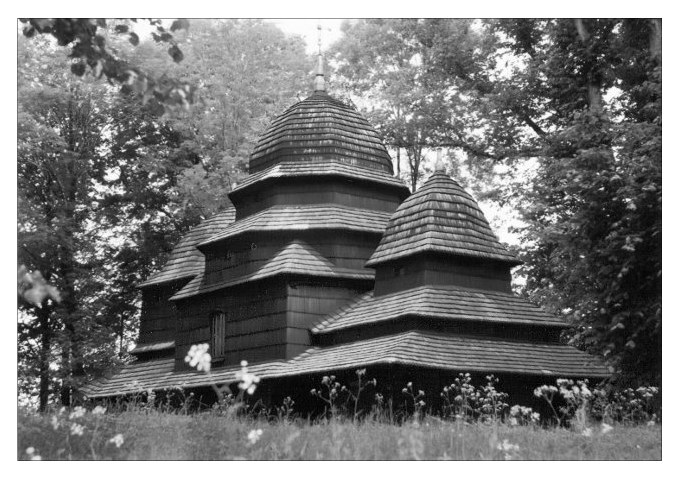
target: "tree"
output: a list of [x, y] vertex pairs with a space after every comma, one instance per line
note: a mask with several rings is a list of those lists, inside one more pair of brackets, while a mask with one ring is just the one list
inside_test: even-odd
[[[344, 28], [346, 38], [337, 44], [338, 71], [353, 80], [351, 89], [360, 96], [377, 98], [373, 115], [389, 145], [452, 149], [451, 155], [469, 162], [471, 169], [503, 204], [511, 204], [523, 213], [522, 255], [527, 264], [518, 272], [527, 276], [526, 293], [552, 309], [568, 315], [576, 328], [564, 338], [604, 356], [620, 373], [618, 383], [660, 381], [661, 177], [661, 21], [644, 19], [556, 20], [511, 19], [485, 21], [437, 20], [366, 20]], [[424, 113], [429, 119], [424, 125], [406, 112], [423, 110], [419, 96], [433, 106]]]
[[484, 27], [496, 38], [496, 49], [487, 68], [475, 76], [459, 70], [457, 52], [444, 43], [446, 36], [432, 29], [429, 35], [435, 45], [432, 69], [448, 76], [448, 85], [476, 90], [477, 99], [468, 104], [478, 110], [478, 126], [486, 135], [487, 145], [477, 143], [491, 159], [534, 157], [540, 162], [530, 178], [515, 171], [515, 182], [504, 198], [518, 201], [528, 225], [523, 235], [528, 293], [569, 316], [577, 328], [566, 336], [573, 342], [605, 356], [620, 373], [620, 384], [660, 380], [661, 168], [661, 26], [658, 20], [524, 20], [489, 21]]
[[[126, 36], [130, 44], [137, 46], [141, 39], [131, 28], [137, 21], [136, 19], [124, 20], [114, 25], [111, 32], [109, 23], [106, 19], [74, 18], [19, 19], [24, 24], [23, 33], [29, 39], [40, 33], [53, 36], [59, 46], [70, 46], [69, 58], [76, 60], [69, 66], [75, 76], [82, 76], [88, 71], [96, 78], [106, 77], [109, 82], [121, 85], [123, 92], [136, 94], [144, 103], [150, 101], [162, 110], [164, 106], [187, 106], [193, 102], [194, 87], [177, 79], [170, 79], [165, 76], [158, 78], [139, 68], [131, 65], [119, 57], [116, 50], [107, 45], [107, 40], [111, 35]], [[167, 30], [163, 25], [162, 20], [149, 18], [149, 22], [156, 30], [150, 33], [155, 42], [169, 44], [168, 53], [174, 62], [180, 62], [184, 57], [173, 36], [173, 31], [189, 29], [189, 22], [184, 19], [175, 19]]]
[[196, 86], [196, 103], [188, 110], [176, 110], [166, 121], [178, 136], [180, 148], [175, 151], [175, 163], [184, 167], [178, 181], [180, 189], [189, 202], [206, 217], [230, 204], [225, 195], [246, 172], [249, 156], [257, 140], [273, 117], [297, 100], [297, 95], [309, 89], [308, 76], [313, 67], [305, 53], [303, 40], [297, 36], [287, 36], [273, 25], [255, 20], [238, 21], [234, 20], [216, 21], [194, 21], [190, 34], [190, 41], [185, 42], [186, 59], [182, 64], [170, 67], [164, 59], [159, 58], [157, 45], [148, 43], [140, 45], [138, 53], [130, 56], [131, 61], [153, 61], [164, 65], [168, 75], [194, 82]]
[[[270, 115], [287, 106], [309, 68], [300, 38], [286, 38], [280, 31], [262, 22], [196, 23], [195, 48], [189, 40], [181, 41], [196, 63], [171, 64], [158, 44], [144, 42], [120, 52], [125, 60], [172, 79], [186, 79], [198, 88], [196, 104], [187, 110], [159, 108], [151, 99], [141, 104], [135, 95], [120, 93], [93, 76], [76, 76], [68, 68], [69, 52], [40, 37], [19, 39], [19, 135], [18, 139], [19, 241], [19, 333], [20, 391], [37, 396], [42, 410], [56, 393], [68, 404], [72, 390], [86, 376], [94, 376], [125, 359], [127, 345], [137, 334], [140, 298], [136, 285], [158, 267], [181, 234], [207, 216], [229, 205], [226, 194], [245, 166], [251, 143]], [[214, 68], [214, 75], [205, 76], [205, 67]]]

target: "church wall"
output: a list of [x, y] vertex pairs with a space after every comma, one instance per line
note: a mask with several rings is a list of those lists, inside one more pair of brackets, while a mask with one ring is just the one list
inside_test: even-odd
[[175, 304], [168, 299], [187, 283], [190, 279], [186, 279], [181, 281], [149, 286], [142, 289], [142, 304], [140, 320], [140, 335], [137, 343], [141, 344], [170, 341], [175, 340], [176, 332], [177, 314]]
[[226, 317], [226, 351], [222, 357], [215, 355], [215, 363], [227, 365], [237, 364], [243, 359], [254, 361], [282, 358], [286, 357], [286, 324], [287, 290], [285, 284], [271, 281], [231, 288], [191, 298], [178, 302], [178, 336], [176, 354], [176, 368], [185, 368], [184, 357], [193, 344], [210, 343], [210, 314], [219, 311], [224, 312]]
[[346, 343], [405, 332], [412, 330], [419, 330], [450, 335], [498, 338], [539, 342], [558, 343], [563, 327], [553, 327], [524, 324], [494, 323], [479, 321], [446, 320], [421, 317], [409, 315], [397, 319], [354, 327], [326, 334], [315, 334], [312, 338], [312, 344], [324, 346]]
[[358, 270], [363, 269], [365, 263], [378, 244], [380, 236], [376, 234], [336, 231], [313, 230], [309, 231], [283, 232], [274, 231], [251, 233], [242, 238], [226, 240], [205, 250], [206, 260], [206, 285], [238, 278], [254, 272], [260, 268], [287, 244], [294, 239], [301, 240], [338, 267]]
[[371, 185], [357, 180], [310, 179], [292, 178], [277, 180], [275, 185], [270, 185], [263, 187], [249, 196], [240, 200], [240, 196], [234, 197], [237, 208], [236, 219], [241, 219], [274, 205], [290, 205], [335, 204], [350, 207], [389, 212], [394, 212], [403, 199], [402, 190], [388, 186]]
[[511, 293], [511, 273], [508, 265], [494, 261], [474, 260], [461, 257], [445, 257], [414, 255], [396, 262], [382, 264], [377, 266], [376, 273], [375, 295], [379, 296], [424, 285], [452, 285], [467, 288], [471, 288]]
[[311, 344], [309, 328], [322, 317], [335, 311], [352, 301], [359, 295], [368, 291], [372, 286], [372, 282], [356, 282], [338, 285], [336, 280], [329, 280], [312, 283], [307, 280], [303, 283], [291, 283], [288, 287], [288, 314], [287, 318], [288, 334], [288, 340], [296, 346], [292, 349], [291, 357], [301, 352], [297, 346], [302, 344], [304, 349]]

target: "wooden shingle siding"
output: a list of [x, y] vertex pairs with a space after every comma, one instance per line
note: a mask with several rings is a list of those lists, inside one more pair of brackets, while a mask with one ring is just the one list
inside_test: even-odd
[[294, 105], [273, 121], [268, 129], [260, 138], [251, 155], [249, 165], [250, 173], [256, 173], [280, 162], [303, 161], [340, 161], [352, 165], [378, 169], [392, 174], [392, 165], [390, 157], [375, 130], [355, 109], [333, 98], [323, 91], [316, 91], [308, 98]]
[[459, 184], [443, 173], [435, 172], [418, 191], [404, 201], [390, 219], [383, 237], [367, 265], [373, 267], [377, 265], [426, 252], [435, 252], [497, 260], [516, 265], [522, 263], [499, 242], [474, 199], [462, 189]]
[[290, 231], [316, 229], [330, 229], [374, 233], [379, 235], [383, 233], [390, 216], [388, 212], [369, 210], [329, 204], [319, 204], [317, 205], [283, 206], [273, 206], [253, 215], [237, 221], [226, 230], [201, 243], [198, 248], [206, 247], [220, 241], [238, 236], [248, 232], [275, 231]]
[[206, 220], [189, 231], [173, 249], [162, 269], [147, 279], [140, 287], [143, 288], [171, 281], [190, 278], [194, 276], [204, 268], [204, 256], [196, 247], [197, 244], [226, 229], [235, 219], [236, 209], [232, 207]]
[[[238, 280], [246, 276], [252, 279], [283, 273], [296, 274], [308, 270], [310, 274], [317, 276], [322, 275], [333, 276], [345, 269], [350, 269], [372, 279], [374, 271], [362, 268], [377, 238], [369, 235], [365, 239], [343, 233], [329, 233], [325, 236], [309, 232], [303, 232], [304, 238], [291, 240], [283, 234], [254, 236], [243, 245], [231, 242], [226, 246], [209, 253], [203, 282], [205, 286]], [[351, 246], [345, 243], [352, 240]]]
[[385, 336], [403, 331], [427, 331], [435, 333], [513, 340], [542, 343], [558, 343], [564, 327], [544, 326], [538, 326], [527, 323], [495, 323], [482, 321], [436, 318], [411, 313], [395, 318], [382, 320], [375, 323], [353, 326], [326, 333], [318, 333], [312, 334], [311, 341], [313, 345], [328, 346]]
[[182, 288], [187, 282], [187, 280], [176, 282], [171, 282], [151, 285], [142, 290], [142, 308], [140, 318], [140, 329], [138, 343], [140, 345], [174, 340], [176, 333], [176, 325], [177, 315], [175, 305], [169, 301], [169, 297]]
[[567, 327], [565, 323], [544, 311], [540, 307], [514, 295], [497, 292], [467, 289], [450, 286], [425, 286], [376, 297], [373, 292], [369, 292], [314, 326], [311, 332], [321, 334], [360, 325], [373, 324], [409, 315], [427, 316], [434, 318], [483, 321], [497, 323], [512, 323]]
[[325, 179], [329, 177], [338, 177], [355, 181], [355, 186], [370, 187], [388, 186], [396, 188], [402, 200], [411, 193], [402, 180], [382, 170], [356, 166], [339, 162], [297, 161], [295, 162], [280, 162], [261, 171], [252, 174], [244, 179], [230, 192], [229, 196], [237, 207], [239, 202], [245, 202], [245, 194], [250, 194], [255, 184], [258, 188], [269, 185], [261, 182], [269, 182], [278, 184], [285, 180], [312, 176], [318, 179]]
[[238, 221], [272, 206], [309, 205], [328, 204], [385, 212], [390, 214], [394, 212], [402, 200], [399, 189], [389, 186], [365, 187], [358, 185], [356, 181], [330, 178], [322, 179], [305, 177], [307, 178], [284, 179], [272, 186], [262, 187], [238, 204], [237, 215]]
[[291, 342], [296, 341], [305, 341], [306, 345], [310, 345], [309, 328], [326, 315], [335, 311], [346, 304], [357, 295], [367, 291], [368, 285], [362, 288], [350, 285], [336, 286], [324, 284], [307, 284], [296, 284], [289, 287], [287, 322]]
[[[264, 380], [314, 373], [323, 373], [378, 365], [405, 366], [460, 372], [531, 375], [543, 378], [571, 377], [605, 378], [611, 374], [599, 360], [568, 345], [531, 343], [522, 341], [499, 341], [480, 338], [448, 336], [418, 331], [410, 331], [382, 337], [324, 348], [310, 348], [289, 361], [276, 361], [251, 365], [249, 370]], [[236, 382], [235, 372], [239, 370], [239, 365], [214, 369], [209, 378], [203, 373], [195, 371], [175, 372], [173, 360], [158, 360], [125, 366], [119, 373], [108, 379], [92, 383], [82, 390], [89, 397], [122, 395], [146, 390], [182, 386], [186, 388], [209, 385], [211, 379], [219, 383]]]
[[238, 287], [186, 299], [177, 303], [179, 319], [176, 357], [178, 369], [184, 367], [183, 358], [192, 344], [203, 343], [210, 343], [210, 314], [221, 310], [226, 316], [226, 333], [224, 355], [226, 363], [239, 361], [248, 345], [256, 350], [249, 359], [254, 360], [258, 358], [283, 358], [285, 353], [285, 332], [287, 324], [286, 312], [287, 304], [287, 289], [284, 282]]
[[[239, 275], [234, 274], [232, 278], [208, 283], [201, 274], [195, 278], [183, 289], [173, 296], [171, 300], [179, 300], [220, 290], [226, 288], [283, 275], [291, 276], [295, 275], [328, 278], [338, 278], [365, 281], [371, 281], [375, 273], [366, 269], [352, 269], [337, 266], [302, 241], [293, 241], [286, 245], [255, 271], [247, 274]], [[213, 273], [213, 279], [221, 277], [217, 273]]]
[[403, 260], [390, 262], [376, 266], [375, 296], [385, 295], [401, 290], [406, 290], [417, 286], [434, 285], [446, 285], [511, 293], [511, 276], [509, 265], [502, 262], [486, 260], [477, 260], [467, 257], [461, 257], [429, 254], [422, 256], [414, 257], [410, 260]]

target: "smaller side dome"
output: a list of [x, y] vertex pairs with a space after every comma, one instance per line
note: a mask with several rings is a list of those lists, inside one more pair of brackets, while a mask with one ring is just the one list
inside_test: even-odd
[[522, 263], [500, 243], [474, 198], [465, 191], [461, 186], [442, 171], [437, 170], [423, 185], [419, 190], [405, 200], [391, 217], [381, 241], [366, 265], [372, 267], [382, 263], [425, 252], [433, 252], [451, 255], [492, 259], [515, 265]]
[[316, 90], [311, 96], [295, 104], [274, 120], [266, 132], [260, 137], [250, 157], [249, 173], [256, 173], [278, 163], [294, 161], [339, 161], [350, 165], [379, 170], [392, 175], [393, 168], [390, 156], [376, 131], [362, 115], [350, 106], [332, 97], [324, 90]]

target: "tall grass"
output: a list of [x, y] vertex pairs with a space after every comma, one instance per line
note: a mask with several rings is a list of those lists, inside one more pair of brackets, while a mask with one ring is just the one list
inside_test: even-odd
[[339, 418], [313, 422], [304, 419], [267, 421], [208, 412], [194, 414], [162, 412], [154, 409], [133, 409], [102, 414], [66, 411], [44, 414], [19, 410], [17, 459], [68, 460], [387, 460], [659, 460], [661, 456], [661, 429], [659, 425], [615, 425], [608, 432], [601, 426], [594, 426], [588, 436], [565, 428], [543, 428], [534, 425], [510, 426], [501, 422], [468, 424], [462, 421], [446, 421], [428, 416], [419, 421], [400, 425], [378, 420], [352, 421]]

